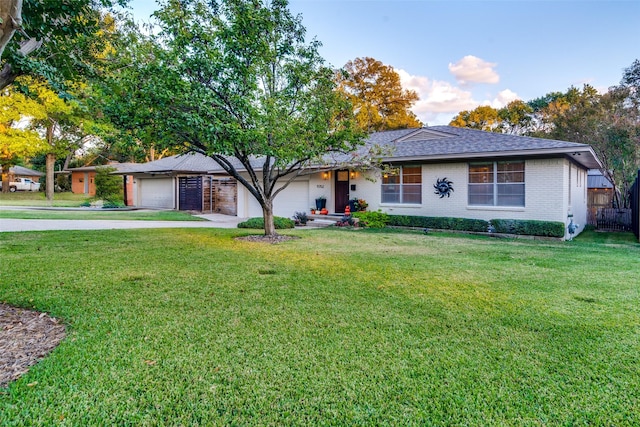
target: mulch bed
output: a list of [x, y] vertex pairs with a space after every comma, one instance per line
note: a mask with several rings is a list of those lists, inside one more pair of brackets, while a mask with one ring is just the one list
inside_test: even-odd
[[0, 302], [0, 388], [6, 387], [10, 383], [28, 371], [29, 367], [33, 365], [55, 348], [65, 336], [65, 326], [57, 319], [51, 317], [47, 314], [13, 307]]

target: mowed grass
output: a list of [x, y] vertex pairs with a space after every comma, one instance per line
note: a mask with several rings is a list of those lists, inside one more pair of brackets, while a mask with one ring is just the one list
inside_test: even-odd
[[593, 232], [570, 242], [508, 240], [441, 234], [353, 231], [336, 229], [287, 231], [302, 238], [273, 246], [233, 240], [248, 231], [204, 229], [0, 233], [0, 301], [49, 312], [68, 324], [68, 337], [56, 350], [0, 394], [0, 425], [629, 425], [640, 425], [640, 246], [625, 237], [602, 243]]
[[76, 194], [69, 192], [54, 193], [54, 200], [50, 203], [46, 198], [44, 191], [36, 192], [21, 192], [7, 193], [0, 193], [0, 206], [38, 206], [45, 207], [49, 206], [60, 207], [75, 207], [79, 206], [90, 198], [85, 194]]

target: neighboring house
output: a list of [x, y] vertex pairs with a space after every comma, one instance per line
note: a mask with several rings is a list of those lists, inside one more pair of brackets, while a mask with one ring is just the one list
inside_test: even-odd
[[[95, 182], [96, 170], [101, 167], [110, 167], [114, 168], [120, 172], [125, 172], [130, 168], [135, 166], [135, 164], [129, 163], [124, 163], [112, 162], [107, 165], [89, 166], [70, 168], [66, 172], [71, 173], [71, 191], [75, 194], [85, 194], [91, 197], [95, 196], [96, 192]], [[123, 173], [126, 185], [124, 185], [125, 197], [125, 203], [128, 207], [134, 204], [134, 198], [133, 194], [134, 190], [133, 181], [132, 177]]]
[[189, 210], [207, 212], [216, 212], [231, 215], [238, 215], [237, 182], [230, 178], [214, 160], [201, 154], [191, 153], [162, 158], [158, 160], [130, 167], [127, 172], [133, 177], [133, 204], [139, 207], [161, 209]]
[[94, 196], [96, 192], [94, 183], [96, 172], [96, 166], [83, 166], [85, 167], [71, 168], [67, 170], [71, 173], [71, 191], [75, 194], [85, 194], [89, 196]]
[[[9, 181], [14, 181], [16, 177], [25, 178], [29, 178], [35, 182], [39, 182], [39, 179], [45, 175], [44, 173], [34, 170], [21, 166], [14, 166], [9, 169]], [[0, 175], [2, 172], [2, 167], [0, 167]]]
[[[389, 173], [361, 172], [358, 168], [323, 170], [298, 178], [274, 200], [275, 215], [290, 217], [297, 211], [308, 211], [318, 196], [325, 196], [330, 213], [342, 213], [351, 198], [365, 199], [369, 204], [369, 210], [380, 210], [389, 214], [485, 219], [526, 219], [563, 222], [568, 224], [571, 218], [581, 231], [587, 222], [587, 170], [602, 167], [591, 146], [570, 142], [518, 136], [445, 126], [433, 126], [427, 128], [399, 130], [373, 133], [367, 140], [367, 145], [377, 144], [392, 151], [383, 161], [389, 166]], [[248, 191], [236, 183], [210, 158], [195, 154], [170, 157], [138, 166], [134, 171], [137, 206], [178, 209], [197, 207], [200, 199], [204, 210], [222, 211], [210, 200], [205, 203], [206, 192], [217, 194], [220, 183], [236, 189], [230, 192], [224, 202], [230, 206], [234, 205], [232, 194], [235, 194], [235, 211], [230, 209], [224, 212], [242, 217], [260, 216], [262, 212], [258, 203]], [[200, 195], [192, 205], [189, 194]], [[436, 189], [440, 183], [441, 192]]]

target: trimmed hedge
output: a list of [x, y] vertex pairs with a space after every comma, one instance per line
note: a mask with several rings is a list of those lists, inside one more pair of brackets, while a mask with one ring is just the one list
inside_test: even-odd
[[351, 215], [360, 220], [359, 224], [365, 227], [372, 228], [382, 228], [386, 227], [389, 223], [390, 219], [390, 215], [387, 214], [380, 211], [358, 211], [360, 212], [355, 212]]
[[[238, 228], [264, 229], [264, 217], [254, 217], [238, 224]], [[276, 229], [283, 229], [294, 228], [295, 224], [293, 220], [286, 218], [274, 216], [274, 224]]]
[[502, 233], [522, 235], [528, 235], [552, 237], [564, 237], [565, 233], [565, 224], [561, 222], [530, 220], [498, 219], [492, 219], [490, 222], [496, 233]]
[[427, 228], [449, 230], [479, 232], [487, 232], [491, 224], [494, 233], [522, 235], [542, 236], [549, 237], [564, 237], [565, 233], [565, 224], [561, 222], [530, 220], [500, 219], [493, 219], [489, 221], [477, 219], [472, 219], [448, 217], [431, 217], [399, 215], [389, 215], [389, 225], [393, 226]]
[[443, 217], [407, 216], [409, 215], [389, 215], [389, 225], [394, 226], [428, 228], [464, 231], [483, 232], [487, 232], [489, 223], [484, 220], [463, 218]]
[[113, 201], [107, 200], [105, 201], [104, 202], [102, 208], [105, 209], [124, 208], [125, 206], [123, 202], [117, 201]]

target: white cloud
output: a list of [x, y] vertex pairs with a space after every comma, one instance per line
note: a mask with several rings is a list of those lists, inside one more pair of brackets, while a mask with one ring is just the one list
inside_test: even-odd
[[494, 108], [498, 109], [506, 106], [510, 102], [521, 98], [517, 94], [509, 89], [506, 89], [499, 92], [496, 97], [492, 101], [486, 100], [481, 105], [489, 105]]
[[481, 102], [474, 99], [471, 91], [463, 89], [445, 81], [433, 80], [423, 76], [412, 75], [401, 69], [395, 69], [400, 76], [402, 88], [416, 91], [420, 100], [414, 104], [412, 110], [423, 123], [430, 125], [437, 125], [448, 124], [456, 114], [464, 110], [472, 110], [481, 105], [489, 105], [495, 108], [502, 108], [512, 101], [520, 98], [516, 93], [509, 89], [505, 89], [497, 93], [494, 99], [485, 100]]
[[455, 114], [461, 111], [475, 108], [480, 103], [472, 99], [472, 93], [452, 85], [448, 82], [442, 81], [431, 80], [427, 77], [411, 75], [402, 69], [397, 70], [400, 77], [403, 88], [416, 91], [419, 97], [419, 101], [415, 103], [412, 110], [422, 122], [429, 124], [447, 124]]
[[495, 84], [499, 82], [500, 78], [494, 69], [498, 65], [495, 63], [490, 63], [472, 55], [468, 55], [459, 60], [456, 64], [449, 63], [449, 69], [456, 79], [461, 85], [466, 85], [474, 83], [486, 83]]

